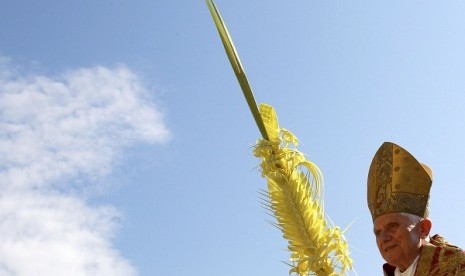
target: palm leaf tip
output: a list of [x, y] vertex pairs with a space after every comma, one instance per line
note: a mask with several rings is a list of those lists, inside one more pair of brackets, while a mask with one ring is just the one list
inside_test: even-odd
[[290, 131], [280, 128], [274, 108], [270, 105], [262, 104], [259, 107], [270, 140], [259, 139], [254, 149], [254, 155], [261, 159], [260, 168], [264, 177], [268, 178], [268, 197], [263, 198], [269, 202], [267, 206], [273, 213], [277, 221], [276, 225], [282, 232], [284, 238], [288, 240], [288, 249], [291, 255], [292, 268], [289, 272], [300, 276], [307, 275], [341, 275], [352, 269], [352, 262], [350, 258], [347, 243], [341, 230], [326, 221], [322, 205], [323, 203], [321, 192], [323, 185], [323, 179], [320, 169], [312, 162], [307, 160], [302, 153], [297, 150], [297, 139]]
[[242, 65], [238, 54], [229, 33], [225, 23], [219, 11], [216, 6], [212, 0], [206, 0], [207, 5], [209, 9], [214, 22], [219, 34], [226, 53], [241, 88], [244, 96], [255, 121], [263, 138], [268, 140], [268, 133], [267, 133], [259, 112], [253, 93]]

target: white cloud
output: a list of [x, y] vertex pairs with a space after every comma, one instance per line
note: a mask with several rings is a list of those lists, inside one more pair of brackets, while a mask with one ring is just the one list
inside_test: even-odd
[[111, 247], [110, 240], [118, 215], [113, 209], [106, 207], [97, 208], [88, 206], [80, 199], [62, 195], [22, 191], [18, 193], [10, 193], [2, 197], [0, 201], [0, 260], [0, 275], [135, 275], [135, 271], [128, 261], [122, 258], [116, 250]]
[[54, 78], [38, 75], [24, 77], [14, 72], [8, 59], [0, 57], [0, 255], [0, 275], [135, 275], [135, 268], [112, 247], [111, 240], [119, 215], [115, 209], [107, 207], [91, 207], [75, 193], [67, 193], [71, 188], [67, 184], [78, 176], [97, 177], [110, 172], [115, 159], [126, 146], [138, 142], [161, 143], [169, 139], [169, 133], [164, 124], [162, 115], [154, 105], [146, 99], [147, 94], [136, 75], [124, 66], [112, 69], [101, 67], [74, 70]]

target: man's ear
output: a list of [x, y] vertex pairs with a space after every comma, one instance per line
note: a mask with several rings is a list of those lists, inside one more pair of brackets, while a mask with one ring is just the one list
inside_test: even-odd
[[432, 222], [428, 218], [424, 218], [419, 221], [419, 223], [420, 237], [424, 238], [428, 237], [432, 226]]

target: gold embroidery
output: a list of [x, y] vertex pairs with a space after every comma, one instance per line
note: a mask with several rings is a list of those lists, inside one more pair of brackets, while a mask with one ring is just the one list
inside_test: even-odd
[[461, 276], [465, 276], [465, 253], [459, 248], [449, 244], [438, 235], [432, 238], [431, 243], [426, 244], [422, 248], [415, 275], [418, 276], [454, 276], [452, 275]]
[[368, 204], [373, 220], [383, 214], [393, 212], [404, 212], [414, 214], [423, 217], [427, 216], [427, 211], [429, 196], [432, 180], [431, 170], [427, 166], [420, 163], [408, 152], [400, 146], [386, 141], [377, 151], [372, 161], [369, 172], [368, 179]]

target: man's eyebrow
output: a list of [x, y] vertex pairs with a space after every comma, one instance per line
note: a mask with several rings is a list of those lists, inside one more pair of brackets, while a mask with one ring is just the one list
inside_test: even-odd
[[382, 225], [378, 225], [378, 229], [375, 225], [373, 228], [373, 232], [377, 232], [375, 231], [379, 230], [384, 227], [393, 223], [394, 222], [395, 222], [394, 220], [390, 220], [386, 222], [381, 224]]

